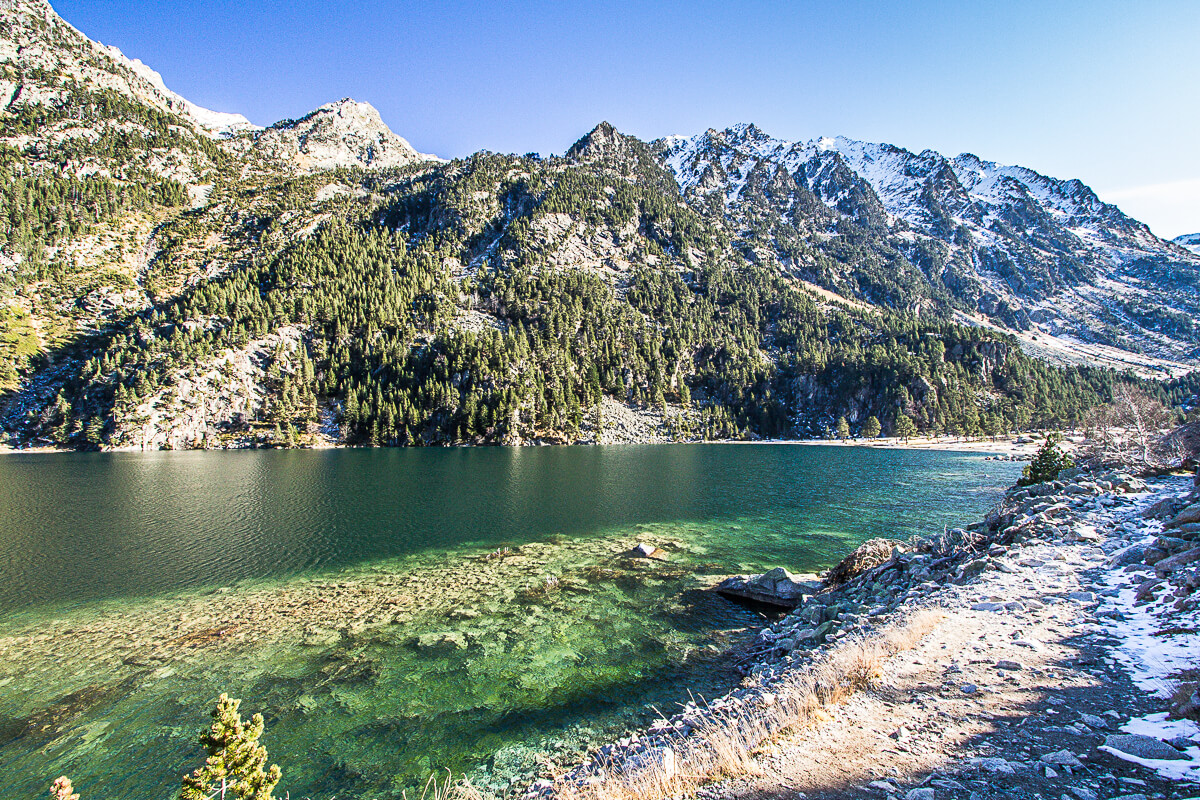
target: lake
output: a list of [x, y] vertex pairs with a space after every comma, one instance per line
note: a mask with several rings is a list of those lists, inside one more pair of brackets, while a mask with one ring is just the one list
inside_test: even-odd
[[[568, 761], [609, 735], [671, 713], [691, 696], [715, 696], [740, 679], [723, 654], [762, 622], [762, 616], [704, 591], [720, 576], [783, 565], [798, 573], [826, 568], [867, 537], [904, 538], [974, 522], [1019, 475], [1021, 465], [960, 453], [779, 444], [8, 455], [0, 457], [0, 782], [10, 797], [42, 797], [55, 776], [68, 773], [83, 796], [154, 800], [176, 794], [180, 775], [203, 762], [197, 736], [221, 691], [243, 699], [243, 714], [261, 710], [268, 722], [263, 741], [285, 775], [276, 794], [315, 798], [395, 797], [420, 785], [433, 769], [448, 768], [495, 794], [529, 778], [551, 760]], [[641, 541], [663, 548], [664, 561], [634, 561], [620, 555]]]

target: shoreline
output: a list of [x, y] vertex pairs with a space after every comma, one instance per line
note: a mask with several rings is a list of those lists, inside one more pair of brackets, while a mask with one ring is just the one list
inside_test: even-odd
[[[1070, 480], [1012, 489], [984, 521], [923, 540], [834, 589], [825, 588], [758, 634], [741, 688], [706, 703], [692, 703], [650, 728], [604, 746], [564, 775], [532, 784], [526, 797], [689, 797], [724, 800], [746, 797], [867, 798], [898, 800], [1007, 797], [1011, 792], [1083, 800], [1119, 797], [1134, 800], [1200, 793], [1200, 723], [1165, 719], [1170, 708], [1200, 719], [1200, 695], [1172, 692], [1179, 681], [1200, 676], [1200, 537], [1195, 529], [1181, 531], [1171, 518], [1190, 501], [1200, 511], [1200, 492], [1190, 476], [1139, 480], [1124, 473], [1088, 473]], [[851, 653], [873, 652], [872, 675], [838, 698], [799, 715], [797, 693], [812, 704], [814, 678]], [[898, 647], [887, 645], [930, 614], [939, 618]]]
[[[856, 447], [880, 449], [919, 450], [972, 453], [1016, 458], [1011, 460], [1024, 460], [1033, 455], [1041, 444], [1041, 433], [1031, 433], [1012, 439], [963, 441], [952, 437], [914, 438], [906, 442], [893, 437], [881, 437], [871, 440], [786, 439], [749, 441], [739, 440], [702, 440], [678, 442], [626, 442], [598, 445], [591, 442], [560, 444], [486, 445], [460, 444], [433, 446], [447, 449], [519, 447], [524, 448], [553, 447], [634, 447], [656, 445], [689, 445], [702, 444], [758, 446], [773, 445]], [[0, 446], [0, 456], [23, 454], [58, 454], [92, 452], [103, 453], [222, 452], [239, 452], [253, 450], [288, 450], [303, 451], [389, 449], [429, 449], [407, 446], [394, 448], [326, 443], [318, 446], [285, 448], [272, 447], [161, 449], [115, 448], [92, 451], [48, 446], [17, 448], [5, 444]], [[1063, 448], [1069, 452], [1074, 442], [1064, 438]]]

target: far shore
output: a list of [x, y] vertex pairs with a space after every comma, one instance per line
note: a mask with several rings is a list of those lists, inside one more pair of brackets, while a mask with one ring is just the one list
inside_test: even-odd
[[[906, 441], [895, 437], [879, 437], [874, 439], [856, 438], [845, 440], [823, 439], [778, 439], [753, 441], [735, 440], [711, 440], [679, 443], [684, 444], [780, 445], [795, 445], [953, 451], [1026, 459], [1032, 457], [1042, 443], [1042, 437], [1036, 434], [1024, 434], [1016, 437], [1001, 437], [994, 441], [990, 439], [966, 440], [950, 436], [932, 437], [912, 437]], [[46, 446], [23, 448], [0, 445], [0, 456], [8, 454], [46, 454], [80, 452], [75, 450]], [[300, 450], [349, 449], [359, 446], [323, 443], [315, 447], [291, 448]], [[116, 448], [101, 452], [166, 452], [158, 450], [142, 450], [138, 448]], [[1063, 449], [1070, 451], [1077, 442], [1067, 436], [1062, 443]], [[672, 444], [672, 442], [644, 442], [627, 444]], [[596, 446], [590, 443], [580, 443], [576, 445], [552, 445], [557, 446]], [[533, 447], [545, 445], [522, 445]], [[223, 448], [212, 448], [217, 452]], [[232, 448], [238, 450], [254, 448]]]

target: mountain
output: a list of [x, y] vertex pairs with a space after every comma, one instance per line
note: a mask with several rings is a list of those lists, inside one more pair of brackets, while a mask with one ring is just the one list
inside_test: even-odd
[[1200, 256], [1200, 233], [1180, 235], [1171, 241], [1179, 245]]
[[1000, 165], [967, 153], [950, 159], [929, 149], [918, 154], [888, 144], [873, 144], [840, 137], [793, 143], [772, 138], [751, 124], [660, 141], [656, 145], [692, 205], [721, 212], [734, 226], [743, 249], [830, 290], [849, 296], [918, 312], [944, 308], [1017, 331], [1038, 335], [1065, 359], [1082, 345], [1093, 345], [1085, 357], [1096, 358], [1095, 346], [1132, 352], [1177, 363], [1194, 363], [1200, 338], [1200, 258], [1154, 236], [1147, 227], [1100, 200], [1082, 181], [1052, 179], [1026, 168]]
[[370, 168], [400, 167], [419, 162], [441, 160], [434, 156], [417, 153], [406, 140], [392, 132], [383, 122], [377, 110], [368, 104], [346, 98], [320, 107], [298, 120], [286, 120], [238, 139], [279, 168], [292, 168], [302, 172], [313, 173], [354, 166]]
[[167, 89], [152, 70], [86, 38], [38, 0], [0, 0], [0, 339], [0, 424], [10, 444], [91, 448], [277, 446], [331, 442], [382, 444], [504, 443], [822, 436], [842, 417], [857, 431], [874, 415], [889, 430], [911, 421], [922, 431], [990, 432], [1075, 423], [1124, 379], [1102, 365], [1163, 375], [1195, 363], [1196, 257], [1098, 201], [1085, 186], [963, 156], [954, 159], [838, 139], [790, 145], [748, 126], [646, 143], [603, 122], [558, 158], [480, 153], [450, 162], [421, 154], [384, 124], [374, 107], [346, 99], [265, 128], [198, 108]]

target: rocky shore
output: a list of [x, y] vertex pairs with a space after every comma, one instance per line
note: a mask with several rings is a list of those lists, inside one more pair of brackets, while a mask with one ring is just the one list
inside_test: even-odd
[[[649, 773], [664, 795], [691, 794], [707, 798], [760, 797], [841, 797], [978, 800], [1001, 796], [1095, 800], [1183, 797], [1200, 795], [1200, 634], [1200, 488], [1191, 476], [1142, 480], [1124, 472], [1063, 473], [1064, 480], [1009, 490], [1002, 503], [976, 524], [904, 543], [870, 542], [819, 590], [799, 581], [782, 589], [793, 610], [762, 630], [746, 652], [742, 686], [721, 698], [694, 702], [648, 729], [595, 750], [587, 762], [564, 775], [532, 785], [530, 796], [605, 794], [613, 785], [637, 786]], [[861, 650], [883, 633], [921, 614], [941, 620], [904, 652], [885, 652], [862, 688], [796, 725], [797, 715], [780, 712], [803, 679], [852, 644]], [[738, 769], [695, 781], [695, 764], [714, 764], [710, 754], [721, 730], [738, 732], [746, 753]], [[787, 580], [782, 569], [754, 583], [756, 591]]]

